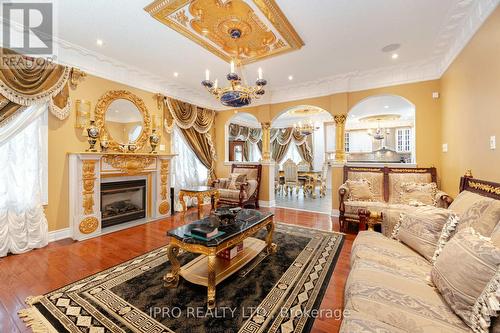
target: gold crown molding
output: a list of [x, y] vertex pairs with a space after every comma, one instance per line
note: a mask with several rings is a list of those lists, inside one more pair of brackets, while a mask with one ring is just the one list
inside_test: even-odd
[[144, 155], [135, 155], [118, 154], [114, 155], [103, 155], [103, 161], [127, 175], [135, 175], [140, 173], [146, 168], [156, 161], [156, 157], [152, 156]]
[[88, 215], [93, 213], [94, 203], [94, 198], [93, 200], [94, 192], [94, 186], [96, 177], [95, 176], [95, 166], [96, 160], [84, 160], [82, 164], [82, 187], [83, 185], [82, 193], [83, 201], [82, 205], [84, 210], [84, 215]]
[[79, 229], [82, 234], [89, 234], [97, 230], [99, 223], [97, 218], [95, 217], [89, 217], [82, 219], [79, 225]]
[[141, 113], [143, 117], [143, 126], [142, 131], [139, 137], [136, 141], [137, 150], [139, 150], [147, 143], [151, 129], [151, 119], [145, 103], [141, 98], [130, 92], [125, 90], [110, 90], [100, 98], [95, 107], [95, 118], [96, 126], [100, 128], [102, 132], [101, 134], [105, 132], [108, 136], [109, 140], [109, 149], [117, 151], [120, 151], [120, 145], [110, 134], [106, 129], [104, 120], [107, 109], [114, 100], [119, 99], [125, 99], [133, 103]]
[[[305, 44], [274, 0], [253, 0], [253, 2], [270, 23], [272, 27], [266, 25], [258, 16], [252, 7], [246, 2], [250, 0], [234, 0], [223, 2], [215, 0], [157, 0], [144, 8], [152, 17], [195, 42], [217, 56], [228, 62], [235, 58], [239, 58], [242, 64], [246, 64], [272, 56], [299, 49]], [[243, 32], [238, 44], [229, 36], [229, 31], [235, 28]], [[280, 34], [274, 34], [273, 28]], [[186, 14], [191, 14], [191, 20]]]

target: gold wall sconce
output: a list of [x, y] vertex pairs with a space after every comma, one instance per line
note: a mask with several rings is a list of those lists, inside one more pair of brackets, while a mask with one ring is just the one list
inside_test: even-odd
[[85, 129], [89, 126], [91, 118], [91, 102], [86, 100], [76, 100], [76, 117], [75, 128], [80, 129]]

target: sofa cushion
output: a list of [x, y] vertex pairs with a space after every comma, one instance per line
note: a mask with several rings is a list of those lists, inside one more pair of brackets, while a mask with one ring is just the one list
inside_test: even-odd
[[470, 208], [463, 213], [460, 218], [460, 222], [457, 228], [457, 232], [467, 227], [471, 227], [480, 234], [489, 238], [500, 220], [500, 200], [486, 199], [476, 202], [470, 206]]
[[405, 183], [432, 183], [432, 178], [430, 173], [416, 173], [407, 172], [403, 173], [388, 173], [389, 189], [389, 203], [400, 203], [401, 192], [402, 190], [401, 185]]
[[[443, 333], [472, 332], [443, 300], [437, 291], [424, 280], [420, 279], [416, 276], [412, 276], [397, 269], [389, 269], [382, 265], [367, 264], [362, 260], [354, 263], [345, 287], [345, 309], [357, 313], [365, 314], [371, 318], [376, 318], [380, 322], [406, 332], [437, 333]], [[366, 332], [375, 332], [369, 328]]]
[[231, 173], [229, 176], [229, 183], [227, 187], [227, 189], [234, 190], [239, 189], [240, 184], [246, 182], [246, 178], [247, 178], [246, 174], [240, 173]]
[[347, 179], [352, 180], [356, 180], [365, 179], [369, 181], [371, 185], [371, 189], [373, 194], [373, 200], [375, 201], [384, 202], [384, 187], [383, 172], [357, 172], [349, 171], [347, 175]]
[[245, 174], [248, 180], [251, 179], [257, 180], [258, 174], [258, 169], [254, 168], [243, 168], [239, 167], [233, 169], [233, 172], [241, 174]]
[[364, 179], [360, 179], [358, 180], [347, 180], [346, 182], [349, 192], [349, 200], [356, 201], [374, 201], [374, 196], [371, 188], [371, 184], [368, 180]]
[[341, 324], [340, 333], [366, 333], [370, 332], [385, 333], [407, 333], [407, 331], [402, 330], [395, 327], [379, 321], [368, 314], [354, 311], [345, 311], [344, 317]]
[[461, 215], [471, 207], [475, 202], [486, 200], [491, 200], [485, 197], [478, 194], [468, 191], [461, 191], [448, 208], [453, 211], [459, 215]]
[[381, 212], [385, 209], [387, 208], [387, 204], [385, 202], [371, 201], [346, 201], [344, 202], [345, 210], [345, 214], [347, 215], [358, 216], [358, 211], [362, 208], [370, 210], [372, 212]]
[[431, 261], [436, 250], [438, 242], [440, 238], [443, 227], [453, 213], [446, 209], [429, 206], [423, 206], [410, 209], [401, 214], [399, 222], [394, 229], [392, 237], [404, 243], [420, 254], [428, 260]]
[[389, 268], [399, 269], [405, 272], [420, 276], [421, 280], [428, 280], [431, 268], [431, 264], [424, 258], [407, 246], [395, 240], [388, 238], [377, 232], [369, 231], [364, 231], [359, 233], [354, 242], [351, 251], [351, 266], [359, 260], [370, 261], [384, 265]]
[[432, 206], [436, 206], [436, 199], [437, 187], [434, 182], [428, 183], [417, 183], [412, 182], [408, 183], [401, 183], [401, 189], [399, 203], [404, 204], [410, 204], [414, 202]]
[[500, 289], [500, 249], [494, 246], [489, 239], [481, 236], [471, 228], [466, 228], [457, 233], [446, 245], [436, 261], [431, 273], [432, 281], [440, 292], [443, 298], [455, 312], [459, 316], [476, 332], [487, 332], [493, 318], [497, 316], [497, 311], [500, 307], [496, 294]]

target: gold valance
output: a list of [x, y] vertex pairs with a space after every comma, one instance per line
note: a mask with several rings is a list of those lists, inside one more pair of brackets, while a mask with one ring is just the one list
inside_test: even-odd
[[[55, 64], [43, 59], [36, 59], [18, 54], [8, 49], [0, 48], [0, 55], [4, 63], [8, 62], [10, 66], [1, 66], [0, 71], [0, 124], [25, 107], [40, 103], [48, 102], [49, 109], [54, 115], [60, 119], [65, 119], [69, 114], [71, 104], [69, 94], [69, 87], [70, 81], [74, 83], [76, 80], [70, 80], [73, 73], [73, 69], [69, 67]], [[80, 77], [82, 73], [78, 71]]]
[[180, 128], [187, 129], [194, 127], [197, 132], [202, 133], [208, 133], [214, 123], [215, 115], [215, 111], [199, 107], [192, 104], [167, 97], [166, 100], [170, 114]]
[[286, 128], [278, 129], [277, 129], [271, 132], [271, 142], [276, 141], [281, 145], [287, 145], [293, 138], [293, 140], [296, 145], [300, 145], [306, 142], [307, 136], [302, 134], [297, 130], [291, 127]]
[[262, 128], [252, 128], [232, 123], [229, 126], [229, 136], [230, 140], [237, 140], [248, 141], [253, 144], [257, 143], [261, 140], [262, 136]]

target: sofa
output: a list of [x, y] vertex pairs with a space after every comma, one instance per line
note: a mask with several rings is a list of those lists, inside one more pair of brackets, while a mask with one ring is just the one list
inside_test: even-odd
[[[363, 209], [387, 215], [382, 224], [382, 232], [386, 235], [390, 235], [390, 231], [397, 220], [392, 219], [393, 216], [399, 216], [399, 212], [407, 208], [410, 203], [402, 194], [408, 194], [403, 189], [407, 189], [409, 185], [417, 186], [420, 184], [437, 184], [436, 169], [432, 167], [430, 168], [418, 168], [400, 167], [396, 168], [382, 167], [364, 167], [344, 166], [344, 182], [339, 188], [338, 192], [339, 196], [339, 217], [340, 229], [344, 231], [349, 223], [360, 224], [359, 214], [359, 210]], [[437, 185], [433, 185], [432, 202], [426, 203], [439, 207], [448, 207], [453, 201], [451, 197], [437, 188]], [[370, 189], [370, 193], [355, 197], [352, 188], [355, 184], [364, 180]]]
[[[474, 252], [475, 248], [458, 237], [477, 234], [478, 242], [484, 241], [491, 248], [482, 254], [488, 258], [496, 255], [497, 264], [489, 266], [496, 274], [491, 280], [498, 286], [500, 250], [500, 184], [462, 176], [460, 183], [460, 193], [448, 209], [439, 209], [439, 215], [449, 210], [452, 222], [447, 221], [444, 225], [433, 257], [425, 256], [414, 246], [409, 246], [417, 237], [409, 238], [404, 242], [373, 231], [363, 231], [359, 233], [353, 244], [351, 252], [351, 270], [345, 285], [344, 298], [344, 318], [340, 329], [341, 333], [398, 332], [424, 333], [431, 332], [449, 333], [466, 332], [500, 332], [500, 320], [496, 320], [500, 306], [498, 302], [500, 289], [474, 287], [476, 293], [489, 301], [481, 303], [483, 307], [472, 315], [465, 315], [467, 308], [460, 303], [465, 294], [460, 290], [442, 288], [442, 284], [449, 281], [440, 277], [438, 267], [442, 267], [449, 256], [455, 255], [459, 259], [449, 265], [449, 271], [456, 270], [455, 275], [448, 280], [458, 279], [475, 285], [482, 275], [481, 270], [468, 265], [466, 258], [455, 252], [463, 249], [463, 253]], [[461, 275], [476, 274], [476, 279]], [[417, 219], [413, 225], [426, 224]], [[403, 214], [397, 228], [402, 228]], [[410, 207], [408, 212], [418, 208]], [[484, 294], [488, 289], [491, 295]]]
[[231, 168], [231, 172], [228, 178], [219, 178], [212, 181], [211, 185], [219, 190], [219, 204], [223, 204], [242, 207], [249, 206], [254, 206], [255, 208], [259, 208], [259, 191], [260, 187], [262, 166], [259, 164], [232, 164]]

